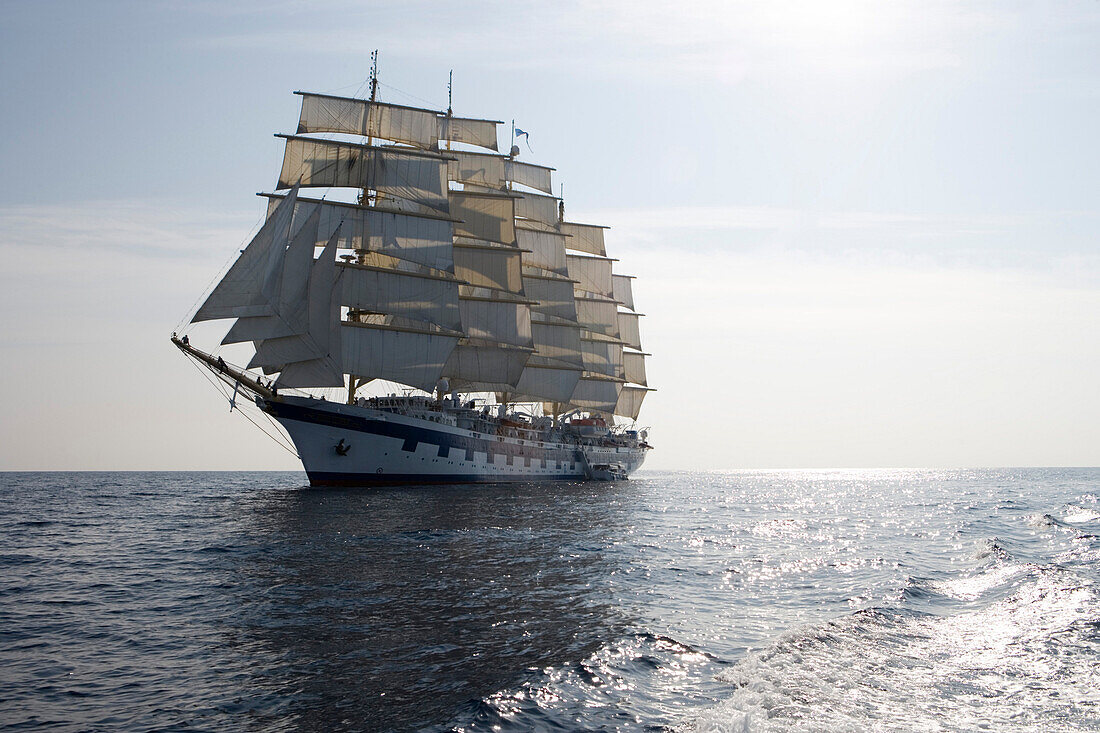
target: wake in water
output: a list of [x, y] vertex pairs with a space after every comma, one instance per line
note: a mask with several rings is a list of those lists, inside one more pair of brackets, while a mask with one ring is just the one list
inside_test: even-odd
[[[1100, 515], [1095, 497], [1089, 494], [1053, 513], [1028, 514], [1024, 500], [1001, 499], [992, 509], [997, 522], [976, 513], [962, 522], [921, 532], [944, 557], [878, 598], [873, 591], [853, 593], [848, 605], [864, 606], [848, 614], [783, 630], [761, 649], [727, 659], [673, 638], [641, 632], [608, 643], [585, 661], [531, 672], [527, 683], [482, 700], [452, 730], [672, 730], [681, 732], [1034, 730], [1069, 731], [1100, 728], [1100, 587], [1098, 576]], [[879, 568], [889, 563], [840, 540], [837, 559], [813, 542], [838, 540], [812, 519], [777, 517], [751, 523], [743, 534], [801, 545], [796, 558], [748, 556], [734, 578], [754, 573], [778, 586], [787, 574], [833, 579], [856, 568]], [[687, 547], [738, 545], [732, 538], [686, 541]], [[762, 619], [781, 611], [762, 602], [754, 610]], [[931, 523], [930, 517], [913, 517], [914, 527]], [[902, 556], [929, 557], [906, 547]], [[882, 549], [880, 540], [868, 544], [864, 551]], [[773, 603], [791, 603], [778, 593]], [[809, 584], [792, 582], [791, 587], [809, 589]], [[990, 529], [998, 535], [973, 537]]]
[[940, 581], [913, 581], [903, 594], [904, 599], [934, 596], [968, 603], [964, 609], [943, 616], [911, 609], [904, 602], [893, 608], [863, 610], [845, 618], [786, 633], [765, 650], [748, 656], [720, 677], [736, 686], [736, 692], [697, 722], [697, 731], [882, 730], [1016, 730], [1073, 731], [1100, 727], [1100, 614], [1095, 569], [1100, 556], [1094, 535], [1068, 521], [1095, 521], [1100, 515], [1084, 509], [1060, 519], [1044, 514], [1036, 524], [1049, 529], [1052, 540], [1065, 540], [1068, 532], [1071, 546], [1045, 565], [1019, 561], [995, 539], [982, 542], [975, 554], [979, 566]]

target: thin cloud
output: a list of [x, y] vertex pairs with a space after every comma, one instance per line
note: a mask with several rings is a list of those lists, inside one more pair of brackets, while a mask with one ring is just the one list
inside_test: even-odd
[[[443, 7], [386, 2], [363, 13], [357, 4], [326, 8], [326, 13], [303, 12], [298, 2], [284, 3], [273, 11], [265, 7], [261, 17], [295, 21], [295, 28], [283, 31], [281, 23], [195, 38], [190, 43], [207, 48], [265, 49], [298, 54], [364, 57], [366, 46], [383, 44], [386, 57], [451, 64], [455, 58], [483, 59], [472, 63], [486, 69], [554, 69], [569, 73], [581, 71], [663, 80], [701, 77], [733, 85], [749, 77], [818, 76], [842, 73], [883, 78], [903, 73], [958, 67], [973, 50], [968, 40], [975, 34], [1006, 26], [1000, 14], [961, 11], [949, 5], [907, 2], [885, 5], [857, 0], [826, 4], [811, 2], [750, 3], [707, 0], [683, 4], [643, 3], [613, 0], [602, 2], [572, 2], [544, 8], [528, 7], [517, 17], [514, 3], [492, 2]], [[341, 14], [341, 25], [335, 29], [329, 20], [333, 14]]]
[[250, 228], [255, 228], [259, 221], [251, 222], [245, 215], [211, 212], [205, 209], [187, 209], [153, 201], [111, 201], [107, 200], [61, 205], [21, 205], [0, 207], [0, 248], [28, 250], [41, 254], [61, 251], [73, 253], [112, 252], [142, 258], [200, 259], [219, 252], [228, 252]]

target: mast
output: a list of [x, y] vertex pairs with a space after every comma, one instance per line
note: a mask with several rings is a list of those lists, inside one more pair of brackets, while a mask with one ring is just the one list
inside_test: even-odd
[[[378, 73], [377, 67], [378, 59], [378, 51], [376, 48], [371, 55], [372, 66], [370, 74], [370, 100], [372, 104], [377, 101]], [[362, 381], [354, 374], [348, 374], [348, 389], [347, 404], [354, 404], [356, 392]], [[359, 202], [363, 205], [370, 205], [369, 189], [365, 188], [361, 191]], [[357, 264], [365, 264], [367, 252], [366, 250], [356, 250]], [[358, 321], [359, 311], [349, 309], [349, 321]], [[368, 136], [367, 145], [373, 145], [373, 136]]]
[[371, 90], [370, 101], [373, 102], [377, 101], [377, 88], [378, 80], [377, 69], [378, 51], [377, 49], [372, 52], [372, 67], [370, 80]]
[[[447, 128], [449, 129], [451, 121], [453, 117], [452, 95], [453, 87], [453, 69], [449, 71], [448, 84], [448, 97], [447, 120]], [[452, 147], [452, 144], [448, 136], [446, 143], [446, 150], [450, 151]]]

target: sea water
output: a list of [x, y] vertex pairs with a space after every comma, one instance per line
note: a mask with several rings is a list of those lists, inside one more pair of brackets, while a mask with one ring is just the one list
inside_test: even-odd
[[780, 731], [1100, 730], [1100, 469], [993, 469], [641, 473], [628, 482], [310, 490], [299, 473], [0, 473], [0, 728], [25, 730], [422, 730], [496, 731], [557, 730]]

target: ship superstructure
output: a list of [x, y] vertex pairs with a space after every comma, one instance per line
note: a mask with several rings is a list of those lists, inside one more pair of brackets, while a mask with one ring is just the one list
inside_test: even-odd
[[[626, 474], [640, 466], [649, 448], [644, 431], [615, 423], [615, 415], [634, 422], [648, 390], [631, 277], [618, 274], [604, 244], [605, 227], [566, 221], [563, 200], [553, 195], [550, 167], [521, 161], [514, 140], [508, 155], [497, 152], [498, 121], [458, 117], [451, 112], [378, 102], [375, 75], [369, 100], [303, 92], [297, 133], [285, 136], [285, 153], [275, 193], [267, 193], [267, 220], [195, 313], [191, 322], [235, 319], [221, 344], [251, 343], [256, 353], [243, 369], [174, 335], [176, 345], [233, 387], [234, 401], [243, 392], [286, 429], [313, 485], [594, 478], [593, 466], [618, 465]], [[399, 386], [393, 394], [365, 396], [381, 379]], [[326, 188], [324, 199], [302, 195], [309, 188]], [[324, 398], [338, 387], [341, 400]]]

